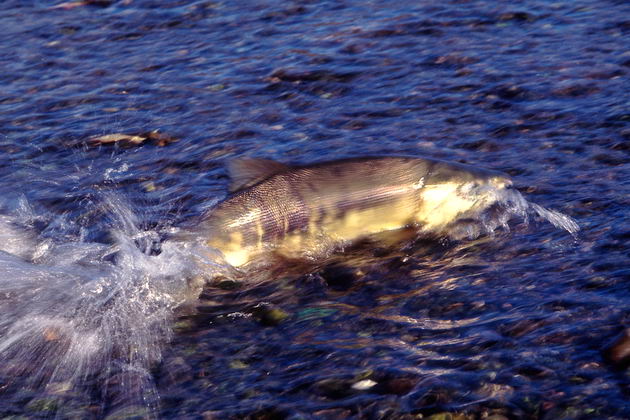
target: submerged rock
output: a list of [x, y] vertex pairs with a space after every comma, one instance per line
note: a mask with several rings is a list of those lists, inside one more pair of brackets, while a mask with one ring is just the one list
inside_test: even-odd
[[605, 359], [616, 367], [623, 368], [630, 366], [630, 328], [627, 328], [608, 345], [603, 350], [603, 355]]
[[441, 413], [436, 413], [426, 418], [429, 420], [470, 420], [474, 418], [474, 416], [470, 416], [466, 414], [462, 413], [457, 413], [443, 412]]
[[289, 317], [289, 314], [283, 310], [268, 304], [258, 304], [253, 310], [253, 314], [258, 320], [262, 325], [269, 326], [276, 326]]
[[108, 134], [91, 138], [89, 141], [90, 145], [100, 145], [117, 144], [125, 146], [137, 146], [147, 141], [160, 147], [163, 147], [178, 140], [177, 138], [161, 133], [157, 130], [137, 134], [130, 134], [120, 133]]
[[30, 412], [39, 413], [51, 413], [56, 411], [59, 407], [59, 401], [57, 398], [49, 397], [43, 397], [41, 398], [36, 398], [30, 401], [26, 406], [26, 410]]

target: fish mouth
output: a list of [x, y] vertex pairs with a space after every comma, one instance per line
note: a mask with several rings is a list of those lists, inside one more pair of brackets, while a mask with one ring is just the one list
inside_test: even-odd
[[502, 175], [492, 175], [463, 183], [457, 190], [458, 195], [462, 198], [473, 202], [472, 209], [478, 208], [483, 208], [493, 204], [499, 201], [505, 201], [514, 189], [513, 183], [511, 179]]

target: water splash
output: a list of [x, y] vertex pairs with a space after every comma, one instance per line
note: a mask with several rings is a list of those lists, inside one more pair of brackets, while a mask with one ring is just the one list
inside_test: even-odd
[[472, 195], [472, 200], [476, 200], [481, 204], [478, 210], [457, 221], [448, 228], [447, 236], [453, 239], [475, 239], [482, 235], [494, 235], [498, 229], [510, 231], [509, 222], [513, 219], [520, 219], [528, 225], [531, 218], [539, 218], [547, 221], [557, 228], [565, 230], [577, 240], [577, 233], [580, 229], [576, 221], [569, 216], [557, 211], [548, 209], [535, 203], [529, 202], [518, 190], [511, 188], [499, 188], [492, 186], [482, 186], [467, 193]]
[[576, 221], [570, 217], [564, 214], [554, 210], [550, 210], [543, 207], [537, 204], [533, 203], [529, 203], [529, 209], [536, 214], [549, 222], [556, 227], [563, 229], [571, 233], [574, 238], [577, 238], [577, 233], [580, 229]]
[[556, 227], [567, 231], [575, 238], [580, 228], [576, 221], [569, 216], [554, 210], [547, 209], [537, 204], [527, 201], [520, 192], [515, 189], [505, 189], [497, 192], [497, 201], [499, 205], [505, 212], [504, 217], [510, 218], [514, 216], [523, 218], [525, 222], [529, 222], [529, 215], [537, 216], [547, 221]]
[[483, 233], [491, 235], [499, 228], [509, 231], [509, 221], [515, 218], [521, 219], [528, 225], [531, 217], [536, 217], [547, 221], [557, 228], [567, 230], [575, 239], [580, 228], [576, 221], [567, 215], [555, 210], [550, 210], [538, 204], [527, 201], [520, 192], [513, 188], [503, 188], [485, 187], [485, 191], [481, 191], [474, 192], [482, 197], [491, 197], [488, 200], [494, 204], [482, 210], [476, 217], [478, 224], [482, 226], [473, 231], [478, 234], [473, 236], [476, 237]]
[[[0, 218], [0, 235], [3, 239], [0, 249], [0, 382], [3, 386], [0, 392], [19, 399], [21, 390], [37, 391], [60, 407], [81, 393], [93, 392], [83, 398], [98, 406], [101, 413], [135, 405], [142, 415], [151, 416], [157, 406], [158, 398], [149, 369], [160, 359], [163, 345], [170, 337], [172, 312], [184, 302], [196, 298], [199, 292], [186, 281], [197, 274], [191, 262], [192, 251], [184, 245], [171, 242], [162, 243], [160, 255], [155, 255], [155, 243], [160, 239], [157, 231], [140, 231], [138, 218], [120, 198], [107, 197], [103, 204], [113, 217], [110, 244], [84, 242], [80, 235], [61, 243], [39, 236], [24, 226], [25, 212]], [[59, 224], [57, 217], [48, 224]]]

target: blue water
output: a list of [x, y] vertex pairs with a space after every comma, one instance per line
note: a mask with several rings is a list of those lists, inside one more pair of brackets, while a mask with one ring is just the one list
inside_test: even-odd
[[[6, 0], [0, 6], [3, 39], [0, 43], [0, 258], [0, 415], [5, 416], [76, 418], [130, 417], [197, 418], [402, 418], [447, 412], [479, 417], [499, 414], [508, 418], [628, 418], [628, 371], [605, 361], [601, 350], [628, 325], [630, 175], [629, 4], [621, 1], [525, 1], [515, 5], [484, 1], [292, 1], [153, 1], [51, 2]], [[227, 194], [226, 162], [239, 156], [264, 157], [292, 163], [386, 154], [424, 155], [508, 172], [528, 201], [571, 215], [581, 227], [578, 239], [542, 220], [513, 220], [508, 231], [474, 241], [421, 244], [403, 254], [347, 255], [346, 268], [280, 276], [257, 286], [209, 285], [200, 292], [193, 248], [167, 242], [172, 229], [193, 225], [198, 216]], [[145, 135], [156, 130], [170, 141], [150, 139], [139, 145], [99, 144], [93, 139], [110, 134]], [[266, 322], [260, 308], [284, 313], [282, 322]]]

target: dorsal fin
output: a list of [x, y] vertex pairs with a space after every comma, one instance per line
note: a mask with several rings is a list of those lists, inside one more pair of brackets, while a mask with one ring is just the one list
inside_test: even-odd
[[231, 179], [229, 190], [233, 192], [246, 188], [255, 184], [276, 174], [288, 170], [290, 166], [271, 160], [254, 158], [240, 158], [232, 160], [228, 164], [228, 172]]

